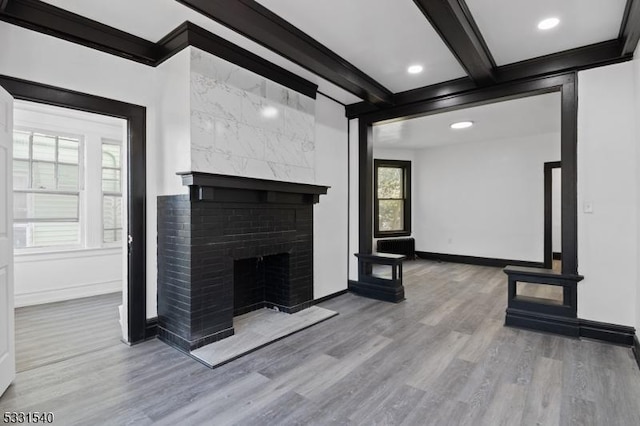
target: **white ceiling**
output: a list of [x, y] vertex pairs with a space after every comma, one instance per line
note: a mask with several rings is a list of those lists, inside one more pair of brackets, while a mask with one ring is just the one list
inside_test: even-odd
[[[397, 92], [429, 85], [465, 76], [461, 67], [412, 0], [256, 0], [341, 56], [393, 92]], [[626, 0], [465, 0], [498, 66], [590, 44], [617, 38]], [[155, 42], [185, 21], [190, 21], [318, 85], [320, 91], [345, 104], [359, 102], [359, 98], [254, 42], [173, 0], [43, 0], [48, 3]], [[536, 28], [538, 21], [549, 16], [558, 16], [562, 21], [559, 26], [547, 32], [541, 32]], [[409, 75], [406, 71], [407, 65], [420, 62], [426, 70], [420, 75]]]
[[[360, 69], [394, 93], [425, 86], [465, 76], [465, 72], [425, 17], [411, 0], [323, 0], [256, 0], [261, 4], [303, 31]], [[413, 75], [407, 73], [407, 67], [414, 64], [420, 64], [425, 68], [421, 74]]]
[[[503, 65], [608, 40], [617, 39], [627, 0], [465, 0], [497, 65]], [[538, 21], [549, 17], [557, 17], [561, 20], [559, 26], [547, 31], [537, 30]]]
[[[561, 113], [560, 92], [555, 92], [549, 94], [534, 96], [468, 108], [402, 121], [374, 126], [373, 131], [374, 148], [393, 149], [422, 149], [441, 145], [459, 143], [474, 143], [491, 140], [523, 137], [556, 132], [560, 132]], [[450, 124], [460, 121], [473, 121], [474, 125], [470, 128], [458, 130], [451, 129]]]
[[319, 91], [345, 104], [357, 103], [361, 99], [310, 72], [296, 64], [276, 54], [270, 50], [252, 41], [197, 12], [173, 0], [111, 0], [107, 1], [95, 0], [42, 0], [44, 2], [105, 24], [153, 42], [158, 41], [185, 21], [189, 21], [237, 45], [318, 85]]

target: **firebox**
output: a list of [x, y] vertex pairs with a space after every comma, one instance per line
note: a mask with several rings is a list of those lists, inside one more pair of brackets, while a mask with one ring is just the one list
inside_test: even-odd
[[184, 351], [190, 351], [234, 334], [232, 317], [265, 307], [275, 308], [282, 312], [293, 313], [311, 306], [313, 298], [313, 205], [328, 188], [321, 186], [192, 172], [182, 173], [183, 183], [189, 186], [189, 195], [158, 196], [158, 334], [160, 339]]

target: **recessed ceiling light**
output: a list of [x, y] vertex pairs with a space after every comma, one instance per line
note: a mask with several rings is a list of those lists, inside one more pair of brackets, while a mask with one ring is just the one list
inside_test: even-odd
[[453, 129], [463, 129], [471, 127], [474, 123], [471, 121], [459, 121], [461, 122], [456, 122], [451, 124], [450, 127]]
[[261, 113], [263, 117], [268, 118], [273, 118], [277, 117], [279, 113], [277, 108], [276, 108], [272, 106], [267, 106], [262, 109]]
[[551, 17], [543, 20], [538, 23], [538, 29], [543, 30], [547, 30], [551, 29], [555, 27], [559, 24], [560, 20], [559, 19], [555, 17]]
[[419, 65], [412, 65], [407, 68], [407, 72], [411, 74], [417, 74], [422, 72], [423, 70], [423, 66]]

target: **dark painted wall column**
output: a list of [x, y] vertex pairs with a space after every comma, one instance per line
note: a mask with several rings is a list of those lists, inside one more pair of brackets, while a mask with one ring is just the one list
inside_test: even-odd
[[562, 230], [562, 273], [567, 274], [578, 274], [577, 233], [577, 105], [577, 73], [573, 73], [572, 78], [562, 86], [561, 129], [561, 137], [562, 141], [561, 148], [562, 169], [561, 184], [562, 216], [561, 220]]
[[372, 127], [370, 122], [361, 118], [359, 121], [359, 184], [359, 253], [372, 253], [373, 194], [373, 152]]

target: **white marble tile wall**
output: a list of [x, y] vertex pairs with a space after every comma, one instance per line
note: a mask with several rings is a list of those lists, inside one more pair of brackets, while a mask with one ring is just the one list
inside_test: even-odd
[[315, 183], [315, 100], [291, 90], [254, 73], [198, 49], [191, 48], [191, 145], [192, 171], [198, 171], [304, 183]]

